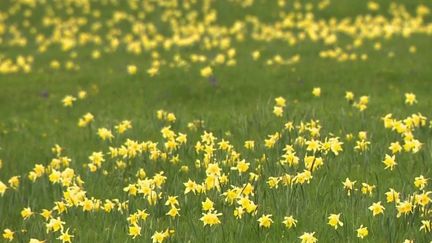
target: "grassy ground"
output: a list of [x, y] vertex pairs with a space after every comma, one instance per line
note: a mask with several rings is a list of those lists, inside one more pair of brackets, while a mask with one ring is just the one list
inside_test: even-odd
[[[265, 1], [255, 1], [252, 6], [242, 7], [240, 1], [212, 1], [207, 10], [204, 6], [207, 1], [199, 1], [187, 10], [182, 3], [177, 7], [161, 6], [163, 1], [136, 1], [145, 5], [136, 9], [121, 1], [91, 1], [89, 13], [80, 5], [83, 1], [45, 2], [30, 8], [24, 1], [1, 1], [0, 8], [6, 30], [1, 36], [0, 49], [0, 64], [9, 58], [14, 62], [19, 55], [34, 58], [29, 73], [11, 68], [0, 69], [0, 155], [1, 162], [0, 179], [8, 188], [0, 199], [0, 230], [7, 229], [14, 231], [14, 242], [28, 242], [31, 238], [53, 242], [68, 228], [74, 242], [148, 242], [156, 231], [175, 230], [166, 240], [173, 242], [280, 242], [298, 242], [303, 232], [314, 232], [319, 242], [402, 242], [407, 239], [425, 243], [432, 239], [430, 228], [420, 230], [423, 221], [430, 223], [430, 202], [423, 206], [414, 200], [415, 196], [429, 191], [430, 185], [420, 189], [413, 184], [417, 176], [431, 177], [431, 132], [428, 119], [425, 125], [398, 133], [384, 127], [382, 117], [389, 113], [399, 121], [418, 112], [430, 118], [432, 101], [430, 95], [432, 44], [430, 15], [418, 16], [415, 9], [421, 5], [431, 7], [428, 1], [396, 1], [407, 8], [408, 17], [399, 9], [395, 15], [389, 12], [391, 1], [381, 1], [379, 10], [368, 9], [366, 1], [333, 1], [321, 11], [316, 1], [311, 1], [314, 10], [307, 11], [305, 2], [298, 10], [291, 1], [284, 8]], [[185, 16], [196, 11], [198, 18], [191, 22], [192, 30], [183, 36], [198, 35], [198, 42], [165, 50], [163, 44], [135, 55], [127, 51], [129, 33], [135, 41], [144, 36], [154, 38], [150, 30], [134, 33], [130, 27], [140, 21], [147, 27], [153, 23], [164, 40], [168, 40], [177, 29], [162, 20], [160, 16], [176, 13]], [[362, 16], [383, 16], [385, 24], [376, 18], [369, 22], [348, 21], [348, 25], [359, 29], [376, 27], [381, 29], [376, 36], [369, 37], [359, 31], [349, 35], [343, 27], [329, 29], [338, 37], [336, 43], [324, 44], [325, 34], [317, 40], [300, 37], [323, 28], [320, 23], [328, 27], [331, 19], [359, 19]], [[206, 145], [215, 149], [208, 163], [218, 165], [229, 180], [218, 188], [205, 183], [206, 178], [215, 178], [206, 174], [205, 151], [195, 152], [195, 146], [205, 131], [211, 131], [217, 140]], [[68, 168], [75, 170], [74, 183], [86, 194], [62, 213], [55, 209], [55, 202], [67, 202], [64, 194], [70, 187], [49, 180], [53, 170], [62, 171]], [[129, 185], [137, 185], [136, 172], [144, 168], [147, 180], [163, 170], [166, 181], [160, 188], [152, 186], [150, 190], [161, 194], [154, 206], [140, 192], [135, 197], [122, 190]], [[267, 182], [270, 177], [296, 176], [305, 170], [304, 159], [305, 155], [324, 158], [324, 165], [313, 171], [310, 183], [291, 183], [271, 189]], [[418, 152], [406, 151], [396, 154], [396, 167], [392, 170], [384, 168], [383, 161], [391, 142], [407, 143], [410, 132], [423, 144]], [[128, 139], [157, 144], [157, 148], [139, 152], [135, 157], [111, 157], [109, 147], [119, 148]], [[62, 52], [59, 42], [68, 38], [68, 31], [79, 25], [71, 20], [84, 17], [88, 20], [72, 36], [78, 40], [81, 33], [91, 33], [93, 39], [102, 38], [100, 43], [79, 44]], [[339, 137], [343, 150], [337, 156], [321, 147], [317, 152], [308, 151], [299, 138], [324, 142], [326, 138]], [[170, 139], [161, 137], [161, 129], [169, 124], [173, 131], [187, 134], [187, 142], [171, 152], [163, 146]], [[219, 225], [203, 226], [201, 204], [207, 197], [215, 203], [214, 208], [221, 213]], [[290, 38], [279, 38], [276, 34], [281, 14], [298, 14], [297, 27], [282, 29], [282, 33], [291, 33], [296, 39], [295, 45], [289, 45]], [[258, 205], [256, 211], [237, 220], [232, 213], [241, 198], [248, 198]], [[225, 202], [222, 194], [234, 186], [242, 189], [247, 182], [254, 186], [254, 194], [248, 197], [240, 190], [233, 205]], [[337, 47], [348, 53], [357, 53], [356, 60], [339, 61], [334, 58], [321, 58], [319, 52]], [[39, 214], [43, 209], [53, 210], [52, 216], [65, 222], [64, 229], [47, 233], [47, 222]], [[295, 166], [281, 164], [283, 148], [292, 144], [301, 162]], [[370, 97], [367, 109], [361, 112], [344, 98], [346, 90], [354, 92], [356, 103], [361, 95]], [[105, 161], [95, 173], [88, 168], [90, 154], [99, 151], [104, 153]], [[165, 215], [171, 207], [164, 205], [169, 196], [178, 196], [180, 216], [175, 218]], [[184, 183], [190, 179], [209, 188], [205, 192], [184, 194]], [[312, 136], [310, 131], [301, 132], [300, 125], [318, 119], [322, 127], [319, 136]], [[274, 97], [285, 97], [287, 105], [281, 118], [273, 115]], [[127, 209], [104, 212], [105, 199], [127, 202]], [[86, 90], [87, 98], [75, 101], [71, 107], [64, 107], [61, 101], [67, 95], [77, 96], [79, 90]], [[368, 151], [359, 152], [354, 149], [360, 131], [367, 131]], [[206, 39], [219, 43], [223, 37], [232, 41], [228, 48], [205, 48]], [[173, 122], [158, 119], [155, 112], [160, 109], [175, 113], [177, 120]], [[328, 215], [341, 213], [342, 226], [334, 230], [328, 223]], [[88, 112], [94, 114], [94, 121], [85, 128], [77, 126], [78, 119]], [[115, 133], [115, 126], [123, 120], [131, 120], [132, 128], [123, 134]], [[397, 218], [398, 207], [404, 200], [413, 203], [413, 210]], [[34, 183], [28, 177], [37, 163], [47, 168]], [[257, 221], [263, 214], [272, 214], [273, 223], [270, 228], [260, 227]], [[134, 224], [128, 218], [139, 210], [147, 210], [149, 217]], [[385, 208], [384, 214], [373, 216], [368, 207], [380, 200]], [[111, 45], [112, 36], [107, 33], [114, 29], [121, 30], [119, 47], [114, 50]], [[278, 131], [281, 135], [273, 148], [264, 147], [264, 139]], [[28, 41], [23, 47], [14, 44], [14, 25]], [[115, 11], [123, 11], [131, 20], [109, 24]], [[277, 64], [275, 54], [287, 59], [297, 54], [302, 58], [292, 64]], [[391, 187], [400, 193], [400, 202], [387, 202], [386, 194]], [[97, 133], [102, 126], [113, 131], [114, 139], [102, 140]], [[355, 190], [349, 197], [342, 183], [347, 178], [356, 181]], [[230, 167], [236, 167], [242, 159], [251, 164], [249, 169], [241, 175]], [[298, 221], [297, 226], [288, 230], [282, 222], [290, 214]], [[70, 165], [54, 166], [51, 160], [64, 156], [71, 158]], [[243, 25], [240, 31], [211, 30], [211, 28], [231, 27], [239, 20]], [[266, 26], [270, 29], [269, 41], [253, 37]], [[412, 106], [405, 104], [405, 93], [415, 93], [418, 102]], [[361, 193], [362, 182], [376, 186], [371, 196]], [[383, 28], [390, 23], [395, 26], [395, 34], [385, 39]], [[134, 240], [128, 229], [135, 224], [143, 228]], [[234, 145], [230, 151], [223, 151], [218, 144], [223, 139]], [[23, 220], [20, 211], [29, 206], [35, 215]], [[20, 176], [20, 185], [15, 190], [7, 181], [14, 176]], [[355, 232], [361, 225], [366, 226], [369, 234], [362, 239]], [[197, 119], [204, 121], [204, 126], [193, 130], [187, 124]], [[219, 65], [210, 61], [218, 54], [224, 54], [227, 60]], [[200, 76], [200, 71], [208, 66], [212, 67], [214, 73], [209, 77]], [[204, 55], [208, 60], [196, 63], [189, 57], [193, 54]], [[177, 53], [185, 60], [186, 67], [172, 61]], [[44, 26], [42, 17], [55, 18], [53, 26]], [[64, 149], [60, 156], [50, 150], [56, 143]], [[284, 124], [291, 120], [296, 128], [292, 131], [283, 130]], [[255, 140], [255, 149], [245, 149], [245, 140]], [[203, 20], [217, 11], [217, 21], [207, 23]], [[182, 27], [186, 26], [184, 17], [170, 17]], [[396, 26], [404, 26], [413, 33], [406, 37]], [[138, 72], [132, 75], [127, 72], [127, 65], [136, 65]], [[83, 207], [85, 199], [91, 200], [92, 209], [86, 212]], [[157, 65], [158, 75], [150, 76], [146, 70]], [[321, 95], [315, 98], [311, 92], [314, 87], [321, 87]], [[249, 16], [257, 16], [257, 29], [247, 20]], [[253, 60], [251, 53], [258, 49], [261, 55], [258, 60]], [[151, 151], [168, 158], [151, 159]], [[237, 52], [233, 58], [227, 58], [230, 47]], [[249, 180], [250, 172], [259, 175], [258, 180]], [[307, 12], [314, 14], [313, 20], [304, 20]], [[47, 37], [42, 42], [36, 41], [38, 33]], [[60, 61], [60, 68], [51, 68], [54, 60]], [[181, 159], [177, 164], [169, 161], [176, 155]], [[78, 70], [66, 70], [67, 61], [73, 62], [72, 69]], [[54, 17], [47, 14], [49, 7], [55, 9]], [[237, 61], [234, 66], [225, 65], [229, 59]], [[120, 160], [126, 163], [125, 169], [115, 164]], [[420, 18], [419, 27], [408, 24]], [[93, 23], [101, 23], [101, 29], [92, 29]], [[53, 34], [53, 29], [62, 30], [60, 37]], [[198, 31], [200, 24], [206, 28], [203, 34]], [[99, 51], [102, 57], [94, 58], [94, 51]], [[144, 21], [139, 20], [140, 13], [145, 13]], [[235, 158], [232, 151], [239, 152], [240, 158]], [[367, 60], [361, 60], [361, 54], [367, 54]], [[150, 5], [156, 6], [153, 12], [148, 11]], [[24, 18], [26, 11], [31, 11], [32, 15]], [[354, 46], [360, 38], [363, 44]], [[200, 167], [196, 166], [196, 159], [201, 161]], [[80, 185], [77, 175], [85, 182]], [[39, 50], [46, 44], [47, 51]], [[379, 42], [382, 48], [373, 48]]]

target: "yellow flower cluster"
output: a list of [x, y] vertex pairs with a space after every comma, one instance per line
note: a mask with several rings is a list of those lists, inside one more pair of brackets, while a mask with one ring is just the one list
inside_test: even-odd
[[[343, 112], [359, 119], [349, 132], [345, 123], [329, 124], [312, 114], [293, 114], [290, 109], [299, 101], [280, 96], [271, 100], [267, 112], [269, 123], [246, 128], [244, 133], [210, 129], [203, 120], [198, 119], [185, 123], [172, 112], [161, 109], [155, 112], [153, 135], [145, 135], [136, 119], [104, 120], [103, 114], [88, 107], [77, 116], [72, 111], [82, 107], [93, 94], [90, 90], [79, 90], [54, 99], [58, 106], [63, 106], [79, 132], [91, 134], [82, 138], [79, 152], [68, 146], [54, 145], [48, 155], [41, 153], [37, 161], [25, 162], [25, 171], [16, 171], [12, 162], [0, 160], [0, 204], [12, 207], [1, 220], [2, 240], [35, 243], [58, 241], [65, 243], [83, 239], [74, 219], [85, 220], [104, 219], [102, 226], [135, 240], [188, 242], [192, 240], [204, 242], [219, 229], [223, 236], [235, 234], [248, 227], [258, 234], [280, 234], [277, 240], [316, 243], [320, 239], [341, 237], [364, 239], [376, 237], [384, 225], [398, 229], [415, 228], [413, 235], [422, 240], [429, 239], [432, 231], [432, 220], [429, 160], [431, 156], [429, 139], [432, 121], [419, 112], [401, 116], [402, 110], [387, 114], [371, 115], [375, 100], [368, 95], [345, 91]], [[216, 85], [221, 69], [235, 67], [242, 61], [257, 63], [267, 68], [285, 68], [294, 73], [298, 64], [307, 60], [297, 50], [304, 45], [312, 44], [317, 48], [313, 55], [331, 62], [367, 62], [378, 53], [393, 58], [399, 53], [386, 49], [386, 42], [402, 37], [420, 36], [431, 39], [432, 29], [429, 4], [409, 4], [409, 8], [394, 1], [386, 5], [376, 1], [367, 1], [363, 4], [367, 12], [353, 16], [325, 18], [320, 16], [332, 5], [332, 0], [322, 0], [313, 2], [279, 0], [272, 3], [274, 15], [270, 21], [253, 14], [255, 8], [260, 8], [260, 1], [246, 0], [215, 1], [207, 0], [63, 0], [17, 0], [0, 3], [0, 48], [10, 50], [0, 55], [0, 75], [28, 74], [38, 72], [76, 72], [90, 64], [116, 58], [120, 53], [128, 58], [119, 68], [129, 82], [162, 75], [173, 69], [192, 73]], [[409, 91], [400, 96], [401, 108], [414, 109], [422, 103], [421, 97]], [[332, 92], [317, 85], [307, 87], [308, 98], [321, 103]], [[220, 2], [242, 13], [233, 21], [225, 20], [219, 6]], [[273, 53], [273, 43], [283, 43], [289, 47], [287, 54]], [[407, 51], [411, 55], [421, 52], [420, 46], [410, 45]], [[310, 205], [323, 205], [324, 210]], [[116, 225], [103, 225], [110, 220]]]
[[[174, 113], [158, 110], [155, 117], [162, 122], [159, 141], [140, 141], [127, 138], [119, 144], [111, 142], [103, 151], [93, 151], [88, 158], [89, 163], [85, 164], [85, 171], [92, 173], [93, 177], [106, 176], [132, 169], [135, 170], [135, 179], [129, 178], [123, 188], [127, 200], [112, 198], [103, 199], [88, 195], [86, 190], [88, 177], [83, 175], [78, 168], [74, 168], [74, 161], [64, 154], [65, 149], [57, 144], [52, 147], [53, 157], [47, 165], [37, 163], [24, 179], [28, 179], [31, 183], [44, 183], [45, 177], [51, 185], [61, 185], [63, 196], [54, 202], [52, 208], [45, 208], [38, 212], [29, 207], [23, 208], [20, 213], [23, 220], [28, 221], [39, 214], [44, 222], [47, 234], [58, 233], [56, 238], [64, 242], [71, 242], [74, 236], [70, 234], [63, 217], [66, 212], [78, 210], [87, 213], [103, 212], [107, 214], [117, 212], [124, 216], [128, 226], [128, 234], [133, 238], [142, 237], [142, 230], [148, 220], [153, 220], [147, 209], [164, 205], [163, 215], [176, 221], [182, 217], [182, 208], [204, 196], [200, 206], [202, 210], [200, 220], [204, 226], [214, 227], [230, 219], [256, 218], [259, 227], [263, 229], [271, 228], [275, 224], [282, 224], [288, 229], [296, 227], [299, 222], [292, 214], [277, 221], [272, 214], [265, 214], [266, 208], [258, 199], [260, 194], [283, 190], [293, 190], [299, 187], [310, 187], [313, 181], [322, 178], [322, 171], [326, 171], [335, 158], [344, 154], [350, 143], [350, 138], [345, 145], [340, 138], [331, 133], [323, 135], [323, 127], [319, 120], [294, 122], [290, 121], [283, 123], [283, 128], [261, 140], [244, 140], [244, 152], [239, 151], [229, 140], [217, 138], [212, 132], [204, 130], [200, 133], [195, 129], [203, 124], [200, 120], [189, 123], [189, 132], [179, 132], [173, 129], [176, 119]], [[420, 231], [431, 232], [430, 219], [426, 216], [431, 202], [430, 191], [425, 190], [428, 185], [428, 178], [421, 175], [414, 178], [413, 186], [419, 190], [409, 195], [398, 192], [391, 187], [385, 194], [387, 206], [380, 201], [371, 202], [367, 208], [374, 217], [384, 214], [388, 207], [394, 207], [397, 218], [407, 215], [420, 219]], [[392, 171], [397, 167], [396, 154], [417, 154], [422, 148], [422, 144], [414, 135], [417, 130], [427, 126], [427, 118], [418, 113], [401, 120], [394, 118], [392, 114], [385, 115], [382, 119], [384, 126], [401, 136], [401, 141], [390, 142], [389, 154], [385, 154], [383, 169]], [[377, 197], [377, 185], [365, 182], [359, 183], [346, 177], [342, 184], [349, 197], [364, 198]], [[9, 188], [19, 193], [21, 189], [21, 176], [13, 176], [8, 181], [8, 185], [0, 181], [0, 196], [7, 197]], [[183, 193], [169, 194], [174, 174], [170, 167], [186, 176]], [[353, 151], [359, 151], [361, 155], [369, 149], [368, 131], [359, 131], [356, 143], [351, 145]], [[172, 225], [163, 231], [156, 231], [151, 238], [154, 242], [161, 242], [174, 236], [175, 229]], [[342, 216], [347, 213], [333, 213], [328, 216], [328, 225], [336, 230], [345, 226]], [[114, 127], [118, 135], [132, 128], [132, 121], [124, 120]], [[144, 197], [147, 206], [132, 212], [129, 206], [130, 202]], [[110, 129], [98, 128], [97, 133], [101, 139], [113, 140], [114, 136]], [[298, 237], [302, 242], [317, 242], [315, 232], [305, 232]], [[359, 238], [368, 237], [369, 227], [361, 225], [355, 230]], [[3, 231], [3, 239], [13, 240], [17, 233], [8, 228]], [[286, 107], [286, 99], [282, 97], [275, 98], [276, 107], [282, 108]], [[81, 118], [79, 124], [92, 122], [94, 118], [90, 112]], [[188, 153], [192, 153], [195, 161], [191, 164], [184, 161]], [[143, 167], [135, 165], [140, 159], [154, 165]], [[347, 92], [347, 99], [352, 100], [354, 96]], [[272, 155], [277, 149], [279, 153], [278, 158]], [[196, 137], [195, 141], [190, 141], [189, 136]], [[249, 155], [256, 153], [255, 160]], [[416, 210], [423, 213], [415, 216]], [[145, 168], [152, 168], [149, 174]], [[257, 148], [258, 141], [262, 144]]]
[[[214, 69], [218, 66], [237, 66], [239, 56], [236, 43], [254, 42], [261, 44], [262, 48], [251, 50], [251, 58], [255, 61], [263, 60], [263, 64], [270, 66], [299, 64], [302, 58], [299, 53], [292, 53], [285, 57], [266, 50], [266, 43], [277, 41], [295, 47], [309, 42], [321, 44], [316, 57], [335, 60], [339, 62], [369, 60], [371, 56], [366, 49], [371, 47], [377, 52], [383, 52], [382, 36], [387, 40], [400, 37], [408, 38], [414, 35], [423, 35], [430, 36], [432, 32], [428, 20], [430, 9], [425, 3], [414, 7], [414, 11], [394, 1], [385, 9], [374, 1], [368, 1], [365, 5], [369, 11], [359, 15], [340, 18], [323, 18], [320, 13], [331, 5], [331, 0], [322, 0], [314, 4], [308, 2], [277, 0], [274, 11], [279, 13], [276, 19], [270, 22], [261, 20], [259, 16], [248, 14], [227, 25], [220, 23], [221, 18], [216, 9], [216, 3], [206, 0], [202, 3], [193, 0], [181, 5], [175, 0], [161, 1], [144, 0], [139, 2], [132, 0], [121, 1], [117, 0], [107, 1], [102, 4], [94, 4], [92, 0], [73, 0], [62, 2], [43, 0], [39, 1], [25, 0], [7, 4], [0, 16], [0, 45], [16, 48], [31, 48], [35, 50], [32, 54], [0, 57], [0, 74], [20, 73], [30, 73], [40, 69], [34, 67], [42, 55], [48, 59], [41, 70], [51, 69], [55, 71], [77, 71], [81, 69], [82, 57], [90, 61], [96, 62], [122, 52], [132, 56], [148, 56], [150, 64], [128, 63], [123, 70], [130, 75], [137, 75], [143, 68], [150, 78], [169, 68], [187, 69], [193, 64], [197, 63], [201, 66], [200, 75], [207, 78], [214, 75]], [[249, 9], [258, 3], [252, 0], [244, 1], [235, 0], [228, 3], [231, 7]], [[46, 54], [59, 49], [66, 55], [54, 56]], [[407, 92], [407, 104], [414, 104], [416, 99]], [[417, 52], [417, 46], [410, 45], [409, 53], [413, 54]], [[390, 57], [396, 56], [392, 50], [385, 53]], [[128, 7], [121, 10], [116, 9], [123, 4]], [[40, 12], [45, 13], [37, 18], [33, 17]], [[159, 16], [160, 21], [155, 21], [154, 15]], [[381, 14], [381, 10], [385, 12], [390, 14]], [[69, 97], [65, 103], [70, 104]]]

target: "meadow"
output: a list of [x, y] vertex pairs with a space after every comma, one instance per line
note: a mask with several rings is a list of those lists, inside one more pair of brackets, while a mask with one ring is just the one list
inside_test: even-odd
[[430, 1], [415, 0], [379, 1], [356, 0], [276, 1], [254, 0], [62, 0], [2, 0], [0, 8], [0, 242], [283, 242], [374, 242], [421, 243], [432, 242], [431, 180], [432, 176], [432, 87], [432, 5]]

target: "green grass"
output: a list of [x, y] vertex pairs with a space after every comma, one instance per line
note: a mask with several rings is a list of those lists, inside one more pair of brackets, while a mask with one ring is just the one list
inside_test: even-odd
[[[83, 212], [82, 207], [73, 207], [60, 216], [74, 236], [73, 242], [148, 242], [155, 231], [174, 229], [175, 233], [169, 242], [299, 242], [298, 237], [305, 232], [315, 232], [319, 242], [402, 242], [406, 239], [413, 239], [417, 242], [429, 242], [432, 234], [419, 231], [421, 220], [430, 219], [430, 212], [422, 216], [418, 209], [411, 214], [397, 218], [395, 206], [386, 202], [385, 193], [390, 187], [400, 192], [403, 200], [419, 190], [414, 187], [414, 178], [421, 175], [432, 179], [431, 163], [432, 156], [431, 129], [427, 127], [417, 128], [413, 135], [424, 144], [417, 154], [405, 153], [396, 156], [398, 164], [393, 171], [385, 170], [382, 161], [391, 142], [402, 141], [399, 135], [384, 127], [380, 118], [389, 113], [399, 120], [418, 112], [429, 118], [432, 104], [430, 96], [432, 44], [430, 34], [419, 33], [406, 38], [399, 36], [366, 40], [356, 53], [368, 53], [368, 61], [339, 61], [319, 58], [319, 52], [336, 46], [344, 48], [353, 42], [353, 37], [338, 33], [339, 41], [331, 46], [305, 39], [292, 47], [280, 39], [267, 42], [250, 39], [251, 26], [246, 30], [245, 41], [239, 42], [232, 37], [232, 46], [236, 51], [237, 65], [232, 67], [222, 65], [213, 67], [217, 85], [200, 76], [200, 70], [209, 63], [190, 63], [189, 68], [171, 68], [163, 64], [158, 75], [151, 77], [145, 72], [152, 62], [150, 50], [138, 56], [126, 52], [124, 44], [114, 53], [105, 53], [106, 42], [99, 46], [91, 44], [74, 48], [78, 56], [72, 60], [80, 66], [79, 71], [53, 70], [48, 67], [54, 58], [63, 64], [70, 59], [70, 52], [62, 52], [58, 46], [49, 47], [45, 53], [39, 53], [32, 33], [21, 24], [23, 10], [5, 20], [6, 26], [16, 25], [28, 39], [28, 46], [18, 47], [9, 45], [12, 36], [3, 33], [0, 51], [4, 57], [33, 56], [35, 60], [30, 73], [0, 74], [0, 159], [4, 162], [0, 172], [0, 181], [6, 184], [11, 176], [21, 175], [21, 185], [17, 191], [9, 188], [0, 200], [0, 230], [9, 228], [16, 232], [15, 242], [28, 242], [30, 237], [54, 242], [60, 233], [46, 233], [45, 222], [38, 214], [24, 221], [19, 213], [26, 206], [37, 212], [54, 207], [54, 202], [62, 200], [63, 187], [50, 183], [46, 174], [33, 183], [26, 177], [36, 163], [48, 165], [54, 157], [50, 147], [57, 143], [65, 149], [63, 155], [71, 158], [70, 166], [85, 181], [84, 189], [88, 198], [129, 200], [129, 210], [123, 213]], [[194, 166], [195, 159], [202, 159], [202, 154], [195, 154], [194, 146], [204, 130], [212, 132], [219, 140], [227, 139], [251, 166], [249, 173], [256, 170], [262, 176], [255, 184], [255, 194], [252, 198], [258, 206], [257, 216], [247, 215], [239, 221], [233, 217], [233, 207], [223, 202], [221, 195], [231, 185], [240, 186], [248, 182], [248, 175], [240, 176], [227, 165], [221, 165], [223, 172], [229, 174], [229, 185], [223, 186], [221, 191], [211, 190], [205, 195], [184, 194], [183, 183], [190, 179], [201, 182], [205, 179], [205, 170]], [[343, 151], [339, 156], [323, 155], [325, 165], [314, 173], [310, 184], [270, 189], [265, 182], [269, 176], [293, 175], [302, 170], [305, 147], [295, 146], [300, 162], [299, 168], [282, 167], [278, 162], [285, 144], [293, 144], [298, 132], [285, 133], [272, 150], [264, 147], [266, 136], [281, 130], [287, 120], [297, 124], [317, 119], [322, 126], [321, 140], [333, 134], [343, 141]], [[105, 154], [106, 161], [101, 170], [92, 173], [82, 165], [89, 163], [88, 156], [95, 151], [108, 152], [109, 146], [120, 146], [129, 138], [142, 142], [152, 140], [162, 150], [164, 141], [159, 132], [167, 123], [156, 119], [156, 112], [160, 108], [176, 114], [177, 121], [171, 125], [174, 131], [188, 133], [188, 142], [177, 151], [182, 161], [177, 166], [165, 161], [151, 161], [147, 153], [130, 160], [125, 170], [114, 169], [115, 160]], [[278, 20], [278, 7], [265, 1], [256, 1], [252, 7], [242, 8], [230, 1], [216, 1], [211, 8], [219, 12], [215, 26], [228, 26], [248, 15], [255, 15], [264, 23], [271, 24]], [[162, 170], [167, 178], [161, 201], [155, 206], [149, 205], [143, 196], [129, 197], [122, 189], [130, 183], [136, 183], [135, 172], [143, 167], [149, 177]], [[314, 10], [315, 19], [343, 18], [369, 14], [365, 1], [334, 1], [323, 11]], [[158, 48], [162, 60], [169, 61], [179, 52], [185, 60], [190, 54], [202, 54], [210, 58], [221, 52], [218, 48], [206, 50], [198, 44], [168, 51]], [[220, 225], [205, 228], [199, 219], [202, 215], [201, 204], [208, 197], [214, 201], [216, 209], [223, 214]], [[128, 234], [127, 216], [138, 209], [146, 209], [150, 216], [142, 225], [142, 235], [134, 240]], [[104, 127], [111, 129], [124, 119], [132, 121], [133, 128], [110, 142], [101, 140], [97, 135], [97, 128]], [[377, 186], [371, 197], [362, 195], [359, 190], [348, 198], [342, 184], [346, 177], [357, 181], [357, 189], [363, 181]], [[101, 11], [101, 24], [115, 11], [122, 10], [136, 17], [139, 11], [129, 9], [125, 3], [115, 6], [93, 2], [92, 7]], [[356, 136], [359, 131], [367, 131], [371, 144], [370, 149], [363, 153], [354, 152], [355, 140], [346, 141], [345, 137], [349, 132]], [[51, 29], [40, 24], [46, 6], [60, 6], [48, 1], [35, 9], [31, 20], [38, 33], [51, 34]], [[362, 94], [370, 97], [368, 109], [361, 113], [344, 99], [345, 91], [354, 91], [357, 100]], [[169, 210], [164, 204], [167, 195], [178, 195], [181, 209], [179, 218], [173, 220], [164, 214]], [[301, 61], [293, 65], [266, 65], [265, 60], [277, 54], [287, 58], [300, 53]], [[158, 18], [163, 10], [160, 6], [155, 13], [149, 13], [146, 19], [167, 35], [173, 30]], [[65, 95], [75, 95], [80, 89], [87, 90], [88, 98], [77, 100], [71, 108], [63, 107], [61, 101]], [[274, 97], [286, 97], [287, 105], [282, 119], [273, 115]], [[343, 226], [336, 231], [326, 224], [330, 213], [342, 213]], [[95, 121], [88, 128], [79, 128], [76, 123], [87, 111], [95, 115]], [[259, 228], [257, 218], [263, 214], [272, 214], [274, 223], [270, 229]], [[386, 208], [383, 215], [373, 217], [367, 207], [380, 200]], [[286, 230], [282, 223], [283, 217], [292, 214], [298, 221], [297, 228]], [[194, 131], [188, 131], [187, 123], [195, 119], [205, 120], [205, 128]], [[421, 2], [431, 8], [429, 1], [396, 1], [405, 5], [412, 14]], [[404, 95], [407, 91], [415, 93], [419, 102], [413, 106], [404, 105]], [[368, 227], [369, 235], [361, 241], [354, 231], [362, 224]], [[392, 19], [387, 10], [392, 1], [380, 1], [381, 8], [378, 13]], [[79, 11], [69, 16], [62, 6], [55, 14], [63, 19], [83, 15]], [[5, 13], [14, 5], [13, 1], [0, 2], [0, 12]], [[256, 147], [253, 152], [243, 148], [244, 140], [255, 140]], [[128, 64], [136, 64], [139, 70], [135, 76], [125, 72]], [[221, 163], [225, 158], [223, 151], [215, 151], [215, 161]], [[253, 61], [250, 54], [255, 50], [261, 50], [261, 60]], [[102, 58], [95, 60], [90, 57], [94, 49], [102, 51]], [[130, 30], [130, 24], [124, 22], [117, 26], [127, 34]], [[313, 97], [311, 92], [314, 87], [321, 87], [321, 97]], [[257, 160], [264, 154], [268, 158], [259, 169]], [[189, 173], [179, 173], [181, 165], [189, 166]], [[376, 51], [372, 46], [377, 42], [382, 43], [382, 50]], [[108, 29], [103, 29], [95, 34], [105, 38]], [[195, 8], [202, 19], [201, 1]], [[417, 53], [409, 53], [410, 46], [417, 46]], [[428, 15], [425, 21], [431, 29], [431, 19]], [[86, 25], [80, 31], [90, 31], [90, 25]], [[88, 17], [90, 24], [99, 20]], [[394, 52], [394, 58], [388, 57], [388, 52]], [[292, 9], [290, 2], [285, 10]], [[101, 174], [104, 168], [109, 175]]]

